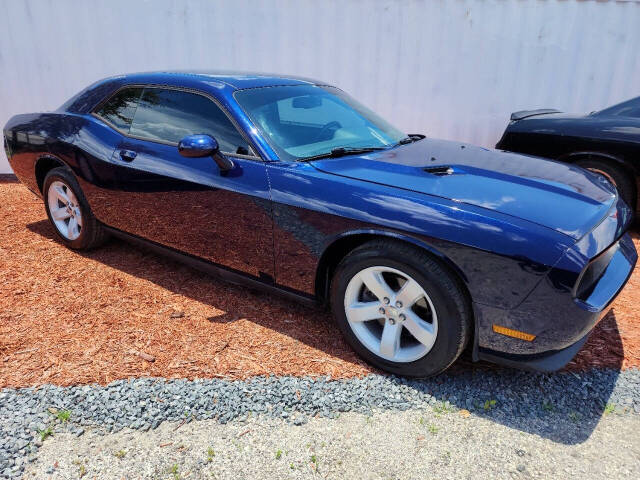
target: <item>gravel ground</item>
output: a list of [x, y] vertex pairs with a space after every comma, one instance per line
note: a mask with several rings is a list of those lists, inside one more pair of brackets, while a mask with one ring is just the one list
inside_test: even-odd
[[[85, 478], [230, 479], [291, 479], [312, 478], [349, 479], [447, 478], [452, 479], [483, 478], [565, 478], [581, 476], [592, 479], [640, 478], [640, 444], [637, 440], [640, 415], [607, 415], [584, 443], [577, 445], [559, 445], [551, 440], [496, 424], [483, 416], [427, 407], [402, 412], [386, 411], [367, 415], [349, 412], [336, 419], [315, 418], [302, 428], [282, 420], [262, 416], [224, 425], [212, 420], [195, 421], [187, 425], [168, 421], [152, 432], [144, 433], [127, 429], [107, 436], [89, 431], [79, 438], [71, 434], [62, 434], [45, 443], [37, 460], [27, 468], [25, 478]], [[567, 416], [555, 415], [550, 418], [560, 429], [575, 429]]]
[[[541, 437], [552, 444], [576, 445], [589, 440], [601, 417], [610, 413], [623, 415], [637, 426], [640, 412], [640, 370], [632, 369], [621, 372], [610, 370], [596, 370], [584, 373], [535, 374], [506, 369], [493, 371], [472, 371], [465, 374], [450, 375], [444, 374], [432, 379], [420, 381], [377, 375], [345, 380], [318, 379], [291, 377], [259, 377], [244, 381], [140, 379], [114, 382], [106, 387], [94, 386], [63, 387], [47, 386], [15, 390], [7, 389], [0, 391], [0, 476], [19, 477], [26, 465], [36, 460], [42, 437], [46, 443], [71, 436], [82, 437], [90, 428], [92, 436], [117, 433], [126, 428], [146, 432], [157, 429], [163, 421], [179, 422], [183, 427], [195, 420], [214, 420], [217, 425], [246, 422], [258, 414], [261, 419], [276, 419], [292, 426], [305, 425], [312, 416], [335, 420], [343, 411], [369, 415], [379, 411], [431, 410], [434, 414], [466, 409], [490, 426], [506, 431]], [[637, 436], [619, 440], [631, 442], [638, 448]], [[49, 464], [43, 472], [55, 472], [54, 466]], [[457, 453], [465, 453], [461, 446]]]

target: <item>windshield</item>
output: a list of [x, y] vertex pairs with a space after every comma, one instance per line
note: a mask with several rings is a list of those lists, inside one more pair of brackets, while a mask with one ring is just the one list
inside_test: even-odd
[[236, 100], [256, 125], [264, 134], [281, 159], [296, 160], [330, 153], [333, 149], [342, 148], [352, 149], [382, 148], [394, 146], [407, 136], [374, 113], [337, 88], [311, 85], [299, 85], [256, 88], [237, 91], [234, 96]]

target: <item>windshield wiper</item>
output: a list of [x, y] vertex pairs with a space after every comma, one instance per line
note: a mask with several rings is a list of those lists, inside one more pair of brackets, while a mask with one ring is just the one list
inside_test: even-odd
[[419, 134], [410, 134], [400, 140], [392, 146], [392, 148], [401, 145], [403, 145], [415, 142], [423, 139], [426, 136]]
[[316, 155], [301, 158], [300, 161], [307, 161], [325, 158], [336, 158], [348, 155], [357, 154], [368, 153], [373, 151], [386, 150], [388, 147], [337, 147], [328, 152]]

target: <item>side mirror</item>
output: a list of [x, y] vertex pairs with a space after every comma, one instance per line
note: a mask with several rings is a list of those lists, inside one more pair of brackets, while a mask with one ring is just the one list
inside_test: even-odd
[[185, 157], [195, 158], [209, 156], [213, 155], [219, 148], [217, 141], [212, 137], [208, 135], [189, 135], [181, 140], [178, 145], [178, 150], [181, 155]]
[[178, 151], [182, 156], [190, 158], [198, 158], [208, 156], [212, 156], [222, 173], [233, 169], [234, 165], [232, 160], [220, 153], [218, 143], [212, 136], [203, 134], [185, 136], [178, 144]]

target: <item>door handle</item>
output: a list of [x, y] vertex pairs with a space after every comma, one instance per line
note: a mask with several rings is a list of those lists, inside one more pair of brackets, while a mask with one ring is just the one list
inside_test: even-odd
[[135, 151], [127, 150], [121, 150], [120, 152], [120, 156], [122, 160], [129, 162], [135, 159], [135, 158], [137, 154]]

